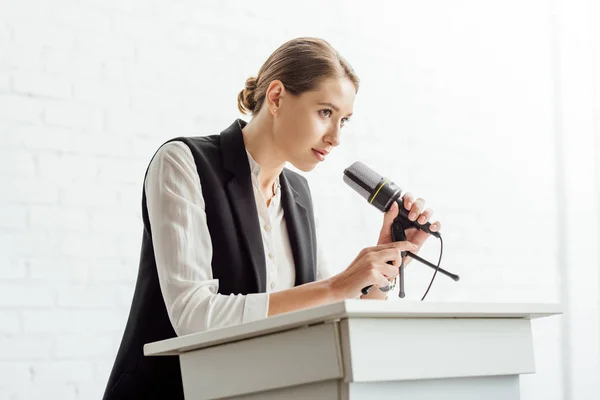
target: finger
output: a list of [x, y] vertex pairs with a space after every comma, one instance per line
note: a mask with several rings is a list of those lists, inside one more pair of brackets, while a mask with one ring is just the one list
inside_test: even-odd
[[391, 265], [386, 263], [387, 264], [382, 264], [377, 266], [377, 269], [388, 279], [395, 277], [399, 273], [399, 269], [398, 266]]
[[418, 250], [419, 246], [409, 241], [399, 241], [397, 242], [393, 242], [394, 246], [398, 249], [402, 251], [411, 251]]
[[391, 207], [389, 209], [384, 215], [384, 220], [382, 230], [390, 228], [394, 220], [398, 215], [399, 212], [397, 203], [393, 202]]
[[398, 241], [379, 245], [362, 249], [355, 259], [354, 262], [361, 258], [370, 257], [374, 254], [376, 259], [379, 259], [376, 253], [383, 250], [388, 249], [396, 249], [402, 251], [418, 251], [419, 246], [409, 241]]
[[403, 197], [403, 201], [404, 207], [408, 210], [410, 210], [413, 204], [414, 200], [414, 198], [412, 194], [407, 192]]
[[434, 231], [439, 231], [441, 228], [441, 223], [438, 221], [437, 221], [430, 225], [430, 230], [436, 232]]
[[389, 285], [390, 284], [388, 280], [379, 270], [375, 269], [372, 274], [373, 274], [373, 283], [378, 286], [381, 287], [385, 287]]
[[418, 249], [418, 246], [413, 243], [409, 241], [398, 241], [390, 243], [374, 246], [367, 249], [366, 253], [376, 252], [382, 250], [392, 248], [396, 248], [403, 251], [407, 251], [414, 250]]
[[[375, 264], [383, 264], [388, 262], [392, 262], [392, 266], [398, 267], [400, 265], [402, 257], [401, 254], [401, 250], [394, 248], [385, 249], [378, 251], [380, 252], [373, 253], [373, 259]], [[389, 263], [385, 265], [390, 265]]]
[[418, 223], [422, 225], [426, 223], [430, 219], [433, 214], [433, 210], [429, 208], [424, 211], [421, 214], [418, 218]]
[[424, 207], [425, 202], [422, 198], [418, 198], [418, 199], [414, 201], [413, 205], [409, 214], [409, 220], [414, 221], [417, 219], [417, 218], [421, 213]]

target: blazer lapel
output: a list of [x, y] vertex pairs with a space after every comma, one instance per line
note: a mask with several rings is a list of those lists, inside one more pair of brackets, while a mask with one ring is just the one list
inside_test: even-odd
[[258, 292], [266, 292], [266, 262], [264, 254], [264, 248], [251, 180], [251, 173], [241, 130], [245, 124], [244, 120], [238, 119], [229, 127], [221, 133], [221, 149], [224, 166], [234, 175], [227, 185], [227, 189], [231, 205], [238, 222], [238, 227], [248, 252], [256, 279]]
[[307, 283], [315, 280], [315, 274], [314, 261], [312, 256], [312, 233], [310, 228], [309, 219], [307, 208], [297, 191], [293, 188], [284, 170], [280, 176], [282, 203], [283, 208], [295, 265], [296, 273], [296, 285]]

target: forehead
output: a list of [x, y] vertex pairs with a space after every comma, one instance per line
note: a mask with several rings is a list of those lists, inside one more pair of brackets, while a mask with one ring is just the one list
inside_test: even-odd
[[352, 111], [356, 90], [355, 86], [349, 78], [344, 77], [342, 78], [332, 78], [322, 81], [316, 90], [306, 93], [309, 100], [319, 102], [328, 102], [332, 103], [338, 107], [343, 111], [350, 113]]

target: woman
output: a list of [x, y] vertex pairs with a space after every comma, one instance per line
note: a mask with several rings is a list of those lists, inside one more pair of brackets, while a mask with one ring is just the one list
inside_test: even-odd
[[[301, 176], [283, 167], [289, 162], [304, 173], [312, 170], [339, 144], [342, 128], [351, 115], [359, 81], [351, 67], [326, 41], [314, 38], [298, 38], [282, 45], [266, 61], [255, 78], [249, 78], [238, 97], [239, 110], [253, 115], [249, 124], [239, 118], [222, 132], [211, 136], [174, 138], [160, 147], [150, 162], [145, 179], [142, 201], [144, 229], [139, 272], [129, 318], [104, 399], [160, 398], [183, 399], [178, 357], [143, 357], [144, 343], [249, 321], [350, 298], [383, 299], [386, 293], [372, 289], [368, 295], [361, 295], [361, 289], [367, 285], [386, 286], [397, 276], [403, 250], [417, 251], [429, 235], [413, 230], [407, 232], [408, 241], [391, 243], [391, 223], [399, 211], [395, 207], [386, 213], [377, 246], [363, 249], [346, 269], [337, 274], [331, 274], [325, 265], [317, 241], [310, 190], [307, 181]], [[410, 218], [423, 223], [430, 219], [432, 211], [423, 209], [424, 201], [406, 194], [403, 205], [411, 211]], [[437, 221], [430, 229], [439, 231], [440, 225]]]

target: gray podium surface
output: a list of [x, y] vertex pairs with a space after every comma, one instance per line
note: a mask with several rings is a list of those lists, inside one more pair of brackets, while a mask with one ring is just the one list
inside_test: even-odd
[[419, 400], [448, 399], [473, 400], [477, 399], [500, 400], [519, 399], [519, 374], [535, 372], [531, 319], [561, 314], [558, 304], [482, 303], [426, 303], [422, 302], [362, 300], [357, 299], [280, 315], [262, 320], [146, 344], [143, 349], [146, 356], [179, 355], [186, 399], [374, 399], [394, 399], [399, 398]]

